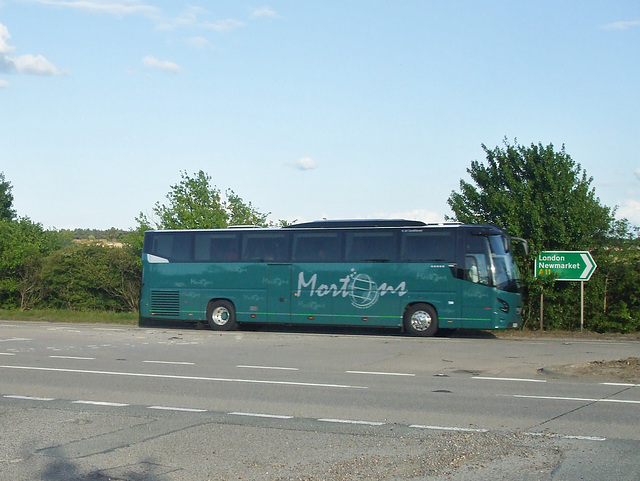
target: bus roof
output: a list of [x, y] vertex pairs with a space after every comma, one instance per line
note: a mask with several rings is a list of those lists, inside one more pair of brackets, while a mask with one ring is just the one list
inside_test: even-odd
[[355, 219], [353, 220], [323, 220], [293, 224], [281, 227], [265, 227], [246, 225], [236, 225], [230, 226], [225, 229], [168, 229], [150, 230], [145, 232], [186, 232], [236, 230], [249, 230], [272, 231], [283, 229], [288, 230], [303, 229], [349, 229], [372, 228], [398, 228], [415, 229], [445, 227], [468, 227], [478, 231], [506, 233], [497, 226], [489, 225], [473, 225], [456, 222], [428, 223], [416, 220], [396, 219]]
[[[352, 220], [323, 220], [294, 224], [285, 227], [288, 228], [355, 228], [380, 227], [409, 227], [413, 228], [431, 225], [421, 221], [400, 219], [356, 219]], [[459, 223], [454, 223], [451, 225], [459, 225]]]

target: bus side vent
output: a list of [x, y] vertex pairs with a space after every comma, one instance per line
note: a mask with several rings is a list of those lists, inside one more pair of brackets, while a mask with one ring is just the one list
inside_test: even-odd
[[151, 312], [152, 316], [175, 318], [179, 317], [180, 311], [180, 295], [179, 291], [151, 291]]

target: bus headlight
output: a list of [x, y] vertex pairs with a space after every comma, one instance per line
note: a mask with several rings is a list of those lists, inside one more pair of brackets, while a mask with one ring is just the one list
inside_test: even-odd
[[510, 307], [509, 309], [509, 304], [505, 301], [499, 298], [497, 298], [497, 299], [500, 304], [500, 311], [504, 312], [505, 313], [509, 313]]

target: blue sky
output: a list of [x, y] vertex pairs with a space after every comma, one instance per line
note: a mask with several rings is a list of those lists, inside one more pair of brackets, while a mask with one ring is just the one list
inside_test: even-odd
[[171, 185], [180, 181], [180, 172], [206, 171], [220, 190], [230, 188], [273, 220], [313, 220], [321, 218], [405, 217], [438, 222], [451, 213], [446, 201], [473, 161], [485, 159], [481, 144], [493, 148], [506, 138], [524, 145], [541, 142], [565, 149], [593, 178], [592, 185], [604, 206], [618, 206], [618, 215], [640, 226], [640, 1], [431, 1], [427, 0], [361, 1], [255, 1], [53, 0], [0, 0], [0, 170], [13, 187], [15, 210], [48, 228], [130, 228], [141, 211], [150, 215], [156, 201], [164, 202]]

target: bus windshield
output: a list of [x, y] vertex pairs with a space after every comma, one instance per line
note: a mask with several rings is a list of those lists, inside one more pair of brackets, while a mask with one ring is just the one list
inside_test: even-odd
[[491, 269], [493, 277], [493, 283], [498, 289], [510, 292], [518, 292], [519, 273], [509, 247], [510, 243], [508, 238], [502, 235], [489, 235], [488, 238], [491, 254], [491, 260], [492, 264]]

